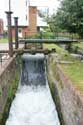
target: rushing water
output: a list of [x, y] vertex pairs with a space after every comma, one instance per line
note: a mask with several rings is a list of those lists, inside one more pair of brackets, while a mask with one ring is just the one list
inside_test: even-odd
[[[7, 120], [6, 125], [60, 125], [60, 124], [57, 113], [54, 103], [51, 96], [50, 92], [45, 75], [45, 72], [44, 59], [39, 60], [35, 59], [32, 62], [30, 58], [30, 61], [29, 59], [23, 62], [22, 75], [21, 80], [21, 84], [19, 85], [18, 90], [16, 94], [16, 96], [13, 102], [10, 110], [9, 117]], [[37, 56], [38, 58], [38, 55]]]

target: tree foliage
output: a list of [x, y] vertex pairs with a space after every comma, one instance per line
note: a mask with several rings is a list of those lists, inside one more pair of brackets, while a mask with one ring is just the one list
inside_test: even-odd
[[57, 29], [54, 27], [56, 26], [60, 29], [66, 29], [68, 32], [73, 33], [78, 33], [82, 38], [83, 36], [83, 0], [63, 0], [61, 3], [61, 7], [58, 9], [57, 14], [53, 14], [50, 19], [52, 23], [49, 23], [52, 30], [53, 30]]

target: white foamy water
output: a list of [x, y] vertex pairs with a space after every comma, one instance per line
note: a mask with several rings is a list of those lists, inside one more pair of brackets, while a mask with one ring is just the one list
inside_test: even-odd
[[51, 96], [50, 91], [48, 86], [46, 87], [41, 86], [36, 88], [35, 86], [35, 88], [31, 86], [32, 87], [28, 86], [24, 85], [25, 86], [20, 86], [18, 90], [15, 98], [13, 102], [10, 110], [9, 117], [6, 123], [6, 125], [60, 125], [60, 124], [57, 113], [56, 109]]

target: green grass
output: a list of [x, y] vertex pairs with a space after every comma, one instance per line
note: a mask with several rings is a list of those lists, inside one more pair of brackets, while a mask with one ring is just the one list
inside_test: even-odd
[[77, 88], [82, 92], [83, 92], [83, 62], [78, 61], [74, 61], [74, 64], [66, 65], [63, 64], [62, 67], [65, 73], [71, 80], [76, 87]]
[[74, 48], [75, 47], [83, 48], [83, 43], [76, 43], [78, 44], [73, 44]]
[[1, 40], [0, 38], [0, 43], [8, 43], [8, 38], [2, 38]]
[[[83, 62], [82, 62], [79, 60], [77, 60], [72, 57], [71, 56], [67, 51], [62, 48], [61, 48], [58, 46], [54, 44], [50, 45], [46, 45], [45, 43], [44, 48], [52, 49], [53, 48], [57, 49], [56, 50], [56, 51], [61, 58], [61, 60], [73, 61], [73, 63], [71, 64], [61, 64], [62, 67], [64, 72], [72, 82], [73, 84], [73, 86], [74, 84], [76, 88], [78, 88], [82, 93], [83, 91]], [[83, 45], [82, 43], [81, 47]]]
[[70, 54], [69, 54], [67, 50], [65, 50], [57, 45], [53, 44], [48, 45], [50, 44], [44, 44], [43, 47], [51, 50], [53, 48], [57, 49], [56, 50], [55, 54], [56, 53], [57, 53], [61, 60], [68, 60], [66, 61], [70, 60], [68, 61], [73, 61], [73, 59]]
[[43, 47], [46, 48], [47, 48], [51, 50], [53, 48], [55, 48], [57, 53], [60, 54], [64, 53], [62, 54], [68, 54], [68, 52], [62, 48], [54, 44], [49, 44], [51, 45], [48, 44], [44, 44]]

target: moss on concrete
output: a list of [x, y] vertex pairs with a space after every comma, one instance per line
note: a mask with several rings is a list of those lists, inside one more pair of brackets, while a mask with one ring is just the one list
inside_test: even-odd
[[61, 110], [60, 98], [59, 97], [58, 91], [55, 84], [50, 80], [49, 83], [49, 85], [53, 99], [56, 106], [57, 112], [58, 112], [58, 116], [60, 120], [60, 124], [63, 125], [65, 125], [63, 118], [63, 116]]
[[64, 86], [61, 80], [59, 74], [55, 71], [57, 70], [56, 67], [56, 63], [51, 62], [53, 63], [49, 64], [51, 65], [51, 68], [53, 72], [53, 76], [57, 81], [61, 89], [64, 89]]
[[[47, 64], [47, 66], [49, 65], [49, 67], [47, 67], [47, 72], [48, 72], [47, 78], [48, 77], [48, 84], [49, 84], [50, 90], [51, 91], [52, 97], [56, 106], [56, 108], [58, 113], [58, 116], [60, 120], [60, 123], [61, 125], [65, 125], [64, 119], [63, 119], [63, 115], [61, 110], [61, 102], [60, 102], [60, 97], [59, 97], [58, 89], [57, 89], [56, 85], [52, 79], [52, 77], [56, 78], [54, 76], [51, 76], [49, 69], [50, 70], [50, 68], [51, 68], [52, 71], [54, 71], [54, 74], [56, 75], [56, 64], [54, 65], [54, 63], [53, 62], [49, 63], [49, 61], [47, 61], [48, 64]], [[59, 76], [57, 77], [58, 80], [60, 80]], [[61, 89], [64, 88], [62, 87], [62, 83], [61, 83]], [[49, 67], [51, 67], [49, 68]], [[53, 70], [53, 69], [55, 69]]]
[[2, 94], [2, 88], [0, 84], [0, 97]]
[[16, 67], [14, 77], [13, 76], [12, 80], [9, 81], [9, 89], [7, 102], [5, 106], [3, 114], [0, 114], [0, 120], [1, 118], [0, 123], [0, 125], [5, 125], [5, 123], [8, 117], [10, 108], [11, 106], [11, 104], [15, 96], [15, 94], [17, 90], [19, 82], [20, 76], [20, 74], [21, 70], [20, 72], [21, 68], [21, 60], [19, 56], [16, 58]]

